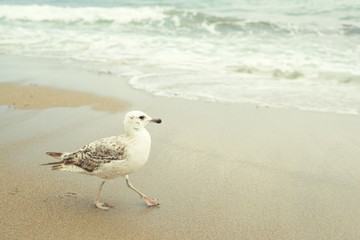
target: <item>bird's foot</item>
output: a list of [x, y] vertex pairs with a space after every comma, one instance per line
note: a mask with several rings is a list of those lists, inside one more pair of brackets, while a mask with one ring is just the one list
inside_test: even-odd
[[99, 202], [95, 202], [95, 206], [100, 209], [105, 210], [110, 210], [108, 209], [115, 207], [111, 205], [104, 202], [105, 203]]
[[159, 204], [158, 200], [157, 199], [153, 199], [145, 196], [141, 196], [141, 198], [145, 203], [148, 207], [158, 206]]

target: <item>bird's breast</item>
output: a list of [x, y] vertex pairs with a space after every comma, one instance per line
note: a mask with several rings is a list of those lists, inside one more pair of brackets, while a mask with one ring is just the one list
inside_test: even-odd
[[128, 167], [130, 171], [134, 172], [138, 170], [140, 168], [147, 162], [150, 152], [151, 143], [151, 139], [150, 136], [147, 131], [132, 137], [130, 141], [129, 147], [126, 156], [127, 154]]

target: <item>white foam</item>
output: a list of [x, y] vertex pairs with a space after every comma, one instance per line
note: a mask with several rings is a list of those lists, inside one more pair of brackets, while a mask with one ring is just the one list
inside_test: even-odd
[[[301, 109], [347, 113], [358, 113], [360, 109], [360, 70], [358, 36], [346, 37], [339, 31], [322, 31], [323, 35], [315, 33], [317, 25], [306, 24], [297, 27], [296, 23], [282, 25], [286, 31], [271, 22], [247, 21], [213, 17], [193, 11], [179, 10], [163, 7], [141, 7], [137, 8], [123, 7], [110, 8], [90, 7], [73, 8], [49, 6], [18, 6], [0, 5], [0, 31], [7, 34], [0, 34], [0, 53], [58, 58], [83, 62], [85, 67], [92, 61], [92, 71], [98, 66], [99, 71], [126, 76], [131, 79], [129, 83], [134, 87], [156, 95], [222, 102], [246, 102], [279, 107], [296, 107]], [[220, 28], [220, 24], [229, 24], [230, 34]], [[303, 30], [313, 28], [310, 32]]]
[[33, 21], [45, 21], [74, 22], [78, 22], [93, 23], [99, 21], [111, 21], [121, 23], [137, 22], [148, 19], [155, 20], [162, 20], [164, 16], [163, 12], [169, 8], [163, 7], [141, 7], [137, 8], [121, 7], [110, 8], [92, 7], [84, 7], [78, 8], [62, 7], [42, 5], [28, 5], [24, 6], [20, 5], [0, 5], [0, 17], [6, 20]]
[[246, 75], [246, 78], [233, 76], [233, 79], [226, 79], [226, 83], [222, 81], [224, 76], [217, 76], [213, 74], [201, 74], [201, 79], [194, 79], [197, 75], [196, 73], [180, 74], [150, 74], [134, 77], [128, 82], [135, 88], [144, 90], [158, 96], [173, 97], [177, 97], [195, 100], [201, 100], [228, 103], [250, 103], [262, 106], [267, 106], [283, 108], [296, 108], [304, 110], [327, 112], [332, 112], [344, 114], [360, 114], [360, 88], [353, 85], [340, 85], [335, 82], [317, 82], [300, 78], [296, 80], [279, 79], [275, 81], [269, 78], [251, 77]]

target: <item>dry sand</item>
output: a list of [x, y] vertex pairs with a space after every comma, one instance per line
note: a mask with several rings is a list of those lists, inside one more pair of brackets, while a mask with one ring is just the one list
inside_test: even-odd
[[[6, 71], [0, 71], [0, 78], [3, 82], [20, 81], [24, 84], [38, 84], [39, 92], [48, 90], [40, 86], [52, 86], [74, 91], [78, 90], [78, 83], [87, 82], [96, 87], [85, 89], [90, 93], [112, 98], [117, 97], [131, 103], [129, 109], [139, 109], [164, 120], [163, 124], [149, 127], [153, 142], [149, 162], [142, 170], [130, 176], [132, 183], [149, 196], [159, 198], [161, 204], [159, 208], [146, 208], [137, 195], [127, 188], [124, 179], [118, 179], [104, 185], [102, 199], [116, 207], [107, 212], [95, 208], [92, 203], [101, 180], [94, 177], [53, 171], [37, 165], [51, 160], [44, 151], [72, 151], [98, 138], [122, 133], [122, 119], [125, 112], [112, 114], [91, 109], [88, 104], [75, 101], [71, 107], [54, 107], [50, 104], [35, 110], [19, 110], [5, 105], [0, 107], [0, 182], [1, 186], [0, 235], [2, 239], [241, 239], [360, 239], [360, 160], [360, 121], [358, 116], [318, 113], [284, 109], [258, 108], [251, 105], [234, 104], [228, 105], [155, 97], [131, 89], [122, 80], [112, 76], [102, 76], [71, 68], [68, 64], [29, 58], [1, 56], [0, 62]], [[69, 71], [77, 83], [53, 81], [53, 79], [69, 78]], [[101, 80], [101, 87], [95, 85]]]

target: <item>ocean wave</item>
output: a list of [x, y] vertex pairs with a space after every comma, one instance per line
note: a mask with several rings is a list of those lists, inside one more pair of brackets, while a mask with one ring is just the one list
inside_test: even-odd
[[294, 70], [290, 71], [282, 70], [277, 68], [269, 70], [261, 69], [259, 67], [251, 66], [247, 66], [243, 65], [245, 66], [234, 66], [228, 67], [228, 69], [236, 73], [252, 75], [257, 74], [262, 74], [267, 77], [271, 77], [274, 79], [289, 79], [287, 80], [302, 78], [304, 77], [304, 73]]
[[133, 22], [139, 22], [145, 20], [160, 20], [164, 18], [164, 11], [168, 8], [162, 7], [141, 7], [137, 8], [123, 7], [108, 8], [96, 7], [80, 7], [74, 8], [43, 5], [0, 5], [0, 19], [8, 21], [18, 21], [41, 22], [85, 23], [93, 24], [99, 22], [114, 22], [122, 24]]
[[[162, 7], [158, 6], [146, 7], [115, 7], [111, 8], [99, 7], [64, 7], [44, 5], [0, 5], [0, 21], [5, 22], [27, 22], [51, 24], [52, 23], [73, 25], [82, 24], [87, 24], [102, 27], [105, 25], [132, 25], [148, 27], [152, 27], [161, 31], [169, 31], [181, 33], [185, 31], [193, 33], [198, 31], [213, 34], [233, 34], [238, 32], [254, 34], [254, 32], [282, 34], [314, 33], [318, 34], [319, 32], [328, 31], [328, 29], [319, 29], [319, 26], [300, 26], [296, 24], [291, 24], [287, 22], [277, 22], [257, 20], [253, 20], [237, 17], [218, 16], [197, 11], [170, 7]], [[358, 33], [356, 28], [349, 28], [345, 26], [346, 34]]]
[[348, 24], [344, 24], [343, 26], [343, 30], [345, 35], [360, 35], [360, 27], [353, 25]]
[[[321, 23], [313, 22], [303, 18], [294, 22], [290, 21], [287, 15], [281, 15], [277, 18], [252, 18], [241, 10], [235, 17], [218, 11], [219, 15], [200, 10], [192, 10], [173, 7], [66, 7], [39, 5], [0, 5], [0, 32], [7, 33], [0, 35], [0, 54], [10, 54], [64, 59], [93, 70], [100, 69], [98, 74], [108, 74], [126, 76], [133, 87], [158, 95], [225, 102], [241, 102], [264, 103], [270, 106], [295, 106], [305, 109], [326, 109], [337, 112], [360, 112], [359, 86], [360, 82], [359, 62], [356, 56], [360, 49], [358, 45], [359, 27], [351, 21], [343, 24], [322, 27]], [[328, 32], [337, 36], [328, 36]]]
[[340, 84], [347, 84], [347, 85], [351, 84], [357, 86], [359, 86], [360, 82], [360, 75], [358, 72], [357, 74], [348, 72], [334, 71], [329, 71], [325, 72], [319, 72], [316, 79], [321, 80], [331, 81], [335, 82], [335, 81]]
[[[327, 112], [332, 112], [344, 114], [360, 114], [360, 97], [358, 89], [346, 84], [342, 84], [324, 79], [321, 81], [309, 81], [305, 79], [297, 79], [300, 81], [294, 81], [289, 79], [285, 79], [280, 81], [274, 81], [270, 78], [267, 79], [259, 76], [249, 76], [245, 78], [227, 79], [226, 85], [221, 82], [222, 76], [218, 76], [210, 74], [194, 81], [187, 79], [187, 76], [194, 80], [195, 74], [157, 74], [146, 74], [132, 77], [129, 82], [132, 87], [145, 91], [158, 96], [184, 98], [192, 100], [199, 100], [226, 103], [251, 103], [260, 106], [268, 106], [282, 108], [296, 108], [304, 110]], [[319, 77], [327, 77], [330, 72]]]

